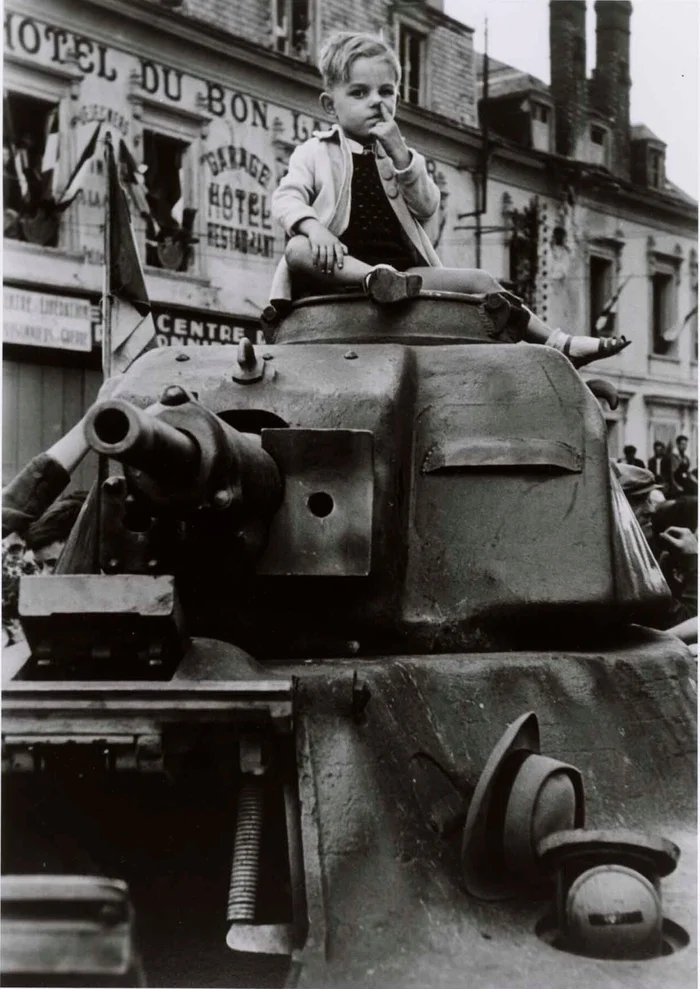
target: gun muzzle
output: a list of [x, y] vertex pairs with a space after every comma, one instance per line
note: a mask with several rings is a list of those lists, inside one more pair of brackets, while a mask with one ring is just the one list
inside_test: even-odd
[[182, 481], [197, 474], [200, 461], [200, 448], [192, 437], [159, 418], [124, 401], [116, 399], [99, 403], [87, 414], [84, 426], [86, 439], [92, 449], [126, 465], [162, 479], [177, 477]]

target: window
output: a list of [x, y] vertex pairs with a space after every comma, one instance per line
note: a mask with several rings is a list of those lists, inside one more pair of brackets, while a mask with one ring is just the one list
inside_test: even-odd
[[16, 92], [6, 92], [4, 96], [3, 115], [3, 176], [4, 234], [6, 238], [31, 242], [47, 246], [56, 246], [58, 242], [59, 216], [55, 210], [53, 180], [58, 164], [58, 101], [50, 101]]
[[651, 438], [650, 449], [652, 452], [655, 443], [663, 443], [667, 448], [673, 445], [676, 436], [681, 431], [678, 422], [673, 422], [653, 420], [650, 425]]
[[185, 167], [190, 145], [178, 139], [150, 130], [143, 130], [143, 154], [146, 167], [145, 180], [148, 204], [152, 219], [148, 221], [146, 235], [146, 264], [175, 271], [187, 271], [191, 260], [191, 234], [195, 211], [185, 206], [188, 184]]
[[663, 188], [663, 155], [659, 150], [650, 149], [648, 153], [649, 169], [649, 187], [659, 189]]
[[589, 263], [589, 331], [592, 336], [607, 337], [615, 335], [616, 317], [615, 311], [605, 313], [605, 308], [611, 301], [613, 294], [613, 260], [597, 256], [591, 256]]
[[673, 328], [674, 278], [672, 274], [658, 271], [652, 275], [652, 325], [653, 355], [672, 355], [675, 349], [675, 340], [666, 339]]
[[589, 130], [588, 160], [593, 164], [600, 165], [608, 167], [609, 163], [608, 158], [609, 140], [609, 132], [606, 127], [596, 124], [591, 124]]
[[551, 151], [550, 114], [550, 107], [542, 103], [533, 100], [530, 105], [531, 109], [532, 135], [532, 147], [536, 150], [547, 152]]
[[311, 57], [311, 4], [312, 0], [273, 0], [273, 25], [275, 48], [280, 53], [293, 56], [300, 59], [307, 60]]
[[404, 24], [399, 24], [399, 59], [402, 71], [401, 88], [401, 96], [404, 101], [413, 105], [419, 105], [423, 98], [424, 52], [425, 40], [422, 34]]

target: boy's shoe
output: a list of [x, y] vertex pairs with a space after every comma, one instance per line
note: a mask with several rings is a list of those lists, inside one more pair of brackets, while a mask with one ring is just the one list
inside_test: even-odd
[[381, 264], [374, 267], [364, 279], [363, 286], [366, 294], [377, 304], [391, 304], [413, 298], [419, 294], [422, 287], [422, 279], [420, 275], [402, 273], [389, 265]]
[[572, 356], [569, 352], [571, 337], [564, 348], [564, 352], [571, 362], [574, 367], [578, 369], [594, 361], [613, 356], [620, 352], [632, 343], [623, 336], [621, 337], [600, 338], [598, 344], [597, 350], [587, 355], [579, 356]]
[[[552, 332], [545, 344], [558, 350], [566, 356], [574, 367], [578, 369], [594, 361], [616, 355], [632, 343], [624, 337], [599, 338], [597, 348], [587, 354], [575, 355], [571, 353], [571, 347], [574, 339], [581, 339], [565, 334], [561, 329], [557, 329]], [[587, 337], [585, 341], [589, 342], [591, 338]]]

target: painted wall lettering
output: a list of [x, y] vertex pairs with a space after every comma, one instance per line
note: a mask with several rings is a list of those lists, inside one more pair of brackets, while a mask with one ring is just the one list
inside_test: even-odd
[[261, 127], [268, 131], [268, 103], [235, 91], [227, 93], [219, 83], [206, 82], [205, 100], [208, 111], [218, 117], [222, 117], [228, 112], [233, 119], [239, 124], [248, 123], [253, 127]]
[[83, 36], [50, 24], [40, 26], [32, 17], [24, 17], [8, 12], [5, 16], [5, 46], [8, 51], [20, 51], [30, 56], [42, 55], [51, 63], [63, 65], [67, 63], [66, 54], [70, 54], [81, 73], [112, 81], [117, 80], [117, 71], [110, 59], [111, 54], [105, 46]]
[[159, 66], [149, 60], [140, 60], [141, 70], [141, 87], [150, 95], [162, 95], [174, 102], [179, 102], [182, 98], [182, 83], [183, 73], [179, 70], [172, 69], [164, 66]]
[[261, 160], [258, 155], [241, 146], [227, 145], [206, 152], [201, 159], [207, 164], [212, 175], [217, 176], [226, 171], [242, 170], [255, 179], [265, 190], [269, 187], [272, 174], [270, 167]]

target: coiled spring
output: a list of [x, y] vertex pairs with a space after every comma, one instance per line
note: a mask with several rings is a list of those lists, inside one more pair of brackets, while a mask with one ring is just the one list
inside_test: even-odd
[[261, 779], [249, 778], [243, 784], [239, 794], [237, 818], [227, 911], [227, 921], [232, 922], [250, 922], [254, 921], [259, 871], [259, 858], [263, 811], [263, 792]]

